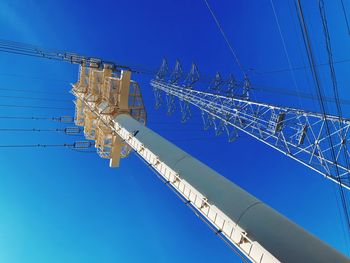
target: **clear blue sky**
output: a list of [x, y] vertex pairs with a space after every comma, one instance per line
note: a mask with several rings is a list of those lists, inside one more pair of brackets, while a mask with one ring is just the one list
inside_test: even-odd
[[[141, 262], [240, 262], [233, 252], [219, 239], [134, 155], [122, 161], [120, 169], [109, 169], [107, 161], [101, 159], [95, 154], [86, 154], [63, 149], [0, 149], [0, 262], [12, 263]], [[202, 0], [184, 1], [167, 0], [143, 1], [38, 1], [0, 0], [0, 38], [13, 40], [107, 58], [129, 65], [140, 65], [147, 68], [157, 68], [164, 56], [173, 64], [178, 57], [188, 70], [192, 61], [197, 63], [201, 73], [208, 76], [220, 70], [224, 75], [232, 72], [241, 77], [232, 57]], [[247, 136], [242, 135], [236, 142], [229, 144], [224, 136], [215, 139], [212, 131], [202, 131], [198, 113], [187, 125], [181, 124], [179, 113], [169, 118], [165, 113], [165, 108], [155, 111], [152, 91], [149, 84], [151, 76], [135, 75], [134, 79], [140, 82], [148, 112], [149, 126], [222, 174], [343, 253], [347, 253], [349, 243], [345, 241], [336, 187], [316, 173]], [[257, 1], [212, 1], [211, 4], [245, 68], [252, 69], [250, 73], [252, 84], [296, 91], [289, 72], [262, 74], [267, 71], [289, 68], [269, 0]], [[27, 96], [61, 100], [53, 101], [0, 98], [0, 104], [15, 104], [46, 106], [50, 105], [67, 108], [62, 110], [17, 109], [0, 106], [0, 116], [51, 116], [71, 115], [75, 112], [69, 85], [77, 80], [78, 66], [62, 63], [0, 53], [0, 96]], [[293, 67], [303, 66], [307, 62], [298, 24], [293, 0], [274, 1]], [[340, 1], [326, 1], [335, 60], [350, 59], [350, 37], [347, 33]], [[0, 144], [45, 143], [68, 143], [78, 139], [59, 134], [1, 133]], [[327, 62], [316, 1], [304, 1], [306, 17], [309, 24], [318, 63]], [[267, 102], [319, 111], [317, 102], [279, 93], [254, 93], [255, 98]], [[59, 123], [25, 121], [1, 120], [0, 128], [38, 128], [59, 127]], [[350, 83], [347, 63], [338, 63], [336, 67], [341, 97], [349, 100], [348, 87]], [[299, 90], [315, 94], [309, 70], [297, 70], [295, 74]], [[321, 68], [326, 95], [332, 95], [326, 66]], [[344, 116], [350, 117], [349, 105], [343, 105]]]

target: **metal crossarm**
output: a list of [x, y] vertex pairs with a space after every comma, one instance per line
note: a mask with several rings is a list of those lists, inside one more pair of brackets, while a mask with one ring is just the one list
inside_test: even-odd
[[[350, 155], [348, 149], [349, 137], [350, 119], [340, 119], [336, 116], [326, 115], [292, 108], [282, 107], [251, 101], [243, 97], [239, 98], [202, 91], [157, 79], [150, 82], [151, 86], [157, 91], [164, 91], [168, 97], [171, 96], [177, 97], [182, 105], [186, 102], [193, 105], [201, 110], [205, 128], [212, 126], [218, 135], [226, 130], [229, 138], [235, 137], [238, 129], [247, 134], [281, 152], [293, 159], [316, 171], [332, 181], [337, 183], [350, 190], [350, 181], [349, 177], [350, 173], [348, 162]], [[335, 150], [335, 160], [332, 156], [332, 150]], [[326, 127], [326, 123], [330, 128], [329, 133]], [[186, 116], [190, 116], [186, 107]], [[333, 148], [331, 147], [330, 140], [333, 142]]]
[[68, 62], [73, 64], [77, 64], [84, 65], [87, 67], [93, 68], [102, 69], [104, 65], [109, 65], [109, 67], [117, 71], [123, 70], [129, 70], [133, 72], [139, 72], [143, 71], [123, 65], [114, 62], [99, 58], [88, 56], [66, 51], [53, 49], [44, 49], [40, 47], [19, 42], [17, 42], [0, 39], [0, 52], [36, 57], [60, 61]]

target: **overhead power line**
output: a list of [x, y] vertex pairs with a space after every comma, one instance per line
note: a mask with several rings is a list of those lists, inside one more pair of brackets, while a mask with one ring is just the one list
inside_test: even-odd
[[43, 49], [37, 46], [8, 40], [0, 39], [0, 52], [22, 55], [31, 57], [35, 57], [42, 58], [59, 61], [68, 62], [74, 64], [83, 64], [88, 67], [98, 68], [102, 68], [105, 64], [110, 66], [113, 69], [119, 71], [124, 69], [132, 71], [134, 73], [152, 74], [153, 76], [157, 72], [138, 66], [128, 66], [112, 61], [90, 56], [83, 55], [75, 53], [62, 50], [54, 49]]
[[0, 132], [59, 132], [64, 133], [68, 135], [78, 135], [84, 130], [78, 127], [67, 127], [65, 128], [46, 129], [36, 128], [0, 128]]
[[[258, 75], [272, 74], [277, 73], [290, 72], [288, 71], [294, 70], [292, 71], [301, 70], [310, 69], [310, 66], [297, 66], [299, 67], [286, 68], [278, 69], [263, 71], [257, 70], [253, 68], [250, 68], [249, 70], [254, 73]], [[342, 60], [337, 60], [333, 61], [333, 64], [339, 64], [346, 63], [350, 63], [350, 59], [340, 59]], [[325, 63], [321, 63], [315, 64], [315, 67], [327, 66], [330, 64], [327, 62], [323, 62]]]
[[[307, 55], [312, 72], [319, 101], [321, 111], [325, 119], [327, 118], [326, 111], [326, 106], [323, 97], [323, 92], [321, 87], [321, 83], [318, 74], [318, 72], [315, 66], [315, 59], [311, 43], [309, 34], [304, 15], [304, 12], [300, 0], [295, 0], [296, 7], [300, 25], [306, 50], [307, 51]], [[348, 234], [350, 234], [350, 219], [347, 200], [343, 189], [339, 170], [337, 164], [335, 171], [337, 175], [335, 178], [339, 182], [338, 186], [342, 204], [348, 230]], [[338, 164], [337, 158], [334, 149], [334, 143], [330, 134], [330, 128], [327, 121], [325, 127], [327, 133], [329, 137], [329, 143], [331, 151], [332, 158], [334, 163]]]
[[69, 147], [73, 145], [71, 144], [18, 144], [14, 145], [0, 145], [0, 148], [38, 148], [43, 147], [41, 148], [52, 147]]
[[21, 78], [35, 79], [40, 80], [54, 82], [68, 83], [71, 81], [62, 79], [49, 78], [41, 76], [30, 76], [21, 74], [7, 73], [0, 73], [0, 76], [8, 77]]
[[[297, 92], [293, 90], [283, 88], [273, 87], [263, 85], [255, 84], [251, 84], [251, 89], [256, 91], [263, 92], [267, 92], [277, 94], [281, 94], [291, 96], [299, 97], [307, 99], [315, 100], [319, 99], [314, 95], [310, 93], [304, 92]], [[331, 97], [326, 97], [325, 95], [324, 100], [328, 102], [336, 103], [336, 102], [335, 98]], [[350, 100], [342, 99], [338, 100], [341, 104], [348, 105], [350, 104]]]
[[36, 97], [20, 96], [4, 95], [0, 95], [0, 98], [18, 99], [20, 99], [34, 100], [51, 101], [57, 101], [66, 102], [70, 102], [73, 100], [63, 99], [56, 99], [50, 98]]
[[50, 94], [55, 95], [60, 94], [58, 95], [67, 94], [67, 92], [63, 92], [49, 91], [45, 91], [29, 89], [25, 89], [9, 88], [0, 88], [0, 90], [9, 91], [19, 92], [32, 93], [37, 93]]
[[334, 96], [336, 102], [337, 110], [340, 120], [342, 119], [342, 110], [341, 108], [339, 96], [337, 79], [336, 74], [333, 63], [333, 54], [332, 50], [331, 41], [326, 14], [325, 8], [323, 0], [319, 0], [319, 9], [322, 21], [324, 37], [325, 37], [326, 48], [329, 62], [329, 68], [331, 76], [333, 90]]
[[23, 120], [37, 120], [35, 121], [42, 120], [47, 120], [59, 122], [66, 123], [74, 123], [74, 117], [70, 116], [49, 117], [40, 117], [30, 116], [32, 117], [24, 116], [0, 116], [0, 119], [6, 119]]
[[[268, 91], [266, 92], [280, 93], [288, 95], [297, 96], [300, 94], [305, 98], [313, 98], [313, 94], [306, 94], [296, 93], [292, 91], [280, 89], [281, 88], [276, 88], [264, 87], [260, 85], [251, 84], [251, 88], [253, 88], [252, 86], [258, 87], [258, 90], [263, 92]], [[66, 94], [66, 92], [49, 91], [45, 91], [29, 89], [18, 89], [4, 88], [0, 88], [0, 90], [12, 91], [17, 92], [35, 93], [52, 94]], [[262, 71], [257, 71], [253, 69], [248, 69], [258, 75], [266, 74], [275, 73], [294, 70], [299, 70], [304, 69], [309, 67], [302, 66], [304, 67], [294, 67], [292, 68], [260, 72]], [[33, 49], [34, 46], [35, 52], [44, 53], [43, 49], [29, 44], [14, 42], [10, 41], [0, 40], [0, 53], [1, 51], [1, 45], [3, 42], [10, 43], [16, 43], [16, 46], [21, 46], [27, 49]], [[151, 69], [146, 69], [137, 73], [155, 74], [156, 71]], [[346, 60], [334, 61], [334, 64], [341, 63], [350, 62], [350, 59], [344, 59]], [[328, 63], [322, 63], [315, 66], [319, 66], [328, 65]], [[343, 100], [341, 103], [345, 104], [349, 103]], [[207, 78], [206, 82], [210, 83], [209, 79], [212, 78]], [[40, 55], [40, 57], [46, 58], [44, 55]], [[201, 76], [201, 80], [207, 77]], [[332, 101], [332, 99], [325, 98], [329, 101]], [[53, 100], [52, 98], [47, 100]], [[69, 52], [68, 52], [70, 54], [74, 54]]]
[[79, 150], [90, 148], [94, 146], [94, 144], [93, 142], [85, 141], [77, 141], [73, 143], [55, 144], [14, 144], [0, 145], [0, 148], [41, 148], [60, 147], [64, 147], [68, 148], [81, 149]]
[[[319, 8], [320, 14], [322, 21], [323, 31], [325, 39], [326, 48], [329, 62], [329, 69], [332, 82], [333, 91], [336, 104], [337, 113], [339, 117], [339, 122], [341, 126], [342, 124], [342, 108], [340, 102], [338, 88], [338, 84], [336, 74], [333, 63], [333, 54], [332, 50], [330, 33], [329, 32], [327, 19], [324, 1], [323, 0], [319, 0]], [[349, 158], [346, 144], [343, 145], [344, 148], [343, 155], [346, 162], [346, 167], [349, 167]], [[346, 132], [342, 131], [339, 135], [343, 138], [346, 138]], [[347, 202], [348, 201], [345, 196], [345, 201]], [[340, 194], [343, 195], [343, 193]]]
[[67, 110], [73, 110], [70, 108], [62, 107], [46, 106], [41, 106], [27, 105], [11, 104], [0, 104], [0, 107], [18, 108], [29, 108], [46, 109], [50, 109]]
[[245, 78], [247, 76], [246, 72], [237, 55], [226, 35], [221, 25], [213, 11], [209, 4], [207, 0], [204, 0], [205, 4], [214, 20], [220, 32], [228, 47], [234, 58], [235, 62], [238, 66]]
[[346, 24], [348, 34], [350, 35], [350, 28], [348, 18], [347, 12], [345, 7], [344, 2], [345, 1], [341, 0], [342, 11], [343, 11], [344, 16]]
[[[300, 92], [296, 79], [293, 69], [289, 54], [288, 53], [285, 41], [279, 21], [278, 17], [276, 13], [275, 7], [273, 1], [274, 0], [270, 0], [270, 2], [274, 16], [277, 26], [282, 43], [285, 55], [286, 55], [287, 60], [294, 86], [297, 92], [300, 93]], [[300, 98], [298, 95], [298, 98], [300, 106], [302, 106], [302, 103]]]

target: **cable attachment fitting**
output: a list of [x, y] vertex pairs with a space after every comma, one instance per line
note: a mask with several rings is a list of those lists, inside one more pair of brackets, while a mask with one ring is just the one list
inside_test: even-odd
[[65, 127], [67, 128], [63, 128], [65, 129], [63, 130], [65, 134], [70, 135], [78, 135], [82, 130], [81, 128], [77, 127]]
[[228, 79], [227, 82], [227, 86], [226, 95], [232, 97], [235, 95], [235, 91], [237, 88], [237, 84], [236, 80], [233, 75], [234, 74], [230, 74]]
[[72, 146], [74, 147], [72, 148], [79, 149], [86, 149], [92, 147], [94, 144], [92, 142], [86, 141], [77, 141], [75, 142], [74, 142]]
[[67, 123], [74, 123], [74, 117], [70, 116], [63, 116], [59, 117], [56, 119], [58, 122]]
[[162, 61], [162, 63], [158, 72], [156, 75], [156, 80], [160, 81], [164, 81], [166, 78], [168, 74], [169, 69], [168, 66], [167, 60], [164, 58]]
[[192, 88], [193, 85], [198, 81], [200, 76], [199, 77], [199, 72], [197, 67], [195, 63], [192, 63], [191, 69], [189, 73], [185, 79], [183, 83], [184, 87], [187, 88]]
[[221, 93], [220, 92], [221, 87], [224, 83], [220, 73], [218, 72], [217, 72], [214, 78], [209, 87], [210, 90], [212, 90], [217, 93]]
[[177, 84], [179, 80], [183, 77], [183, 72], [181, 64], [182, 63], [178, 60], [176, 60], [176, 63], [173, 71], [170, 76], [170, 83], [173, 84]]

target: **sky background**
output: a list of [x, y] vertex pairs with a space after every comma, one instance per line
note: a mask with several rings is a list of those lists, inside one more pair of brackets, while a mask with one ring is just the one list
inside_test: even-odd
[[[27, 149], [0, 149], [0, 262], [12, 263], [141, 262], [241, 262], [239, 258], [204, 224], [133, 154], [127, 159], [122, 160], [120, 169], [110, 169], [106, 160], [101, 159], [94, 153], [82, 153], [63, 148]], [[196, 62], [202, 76], [209, 77], [219, 71], [225, 76], [232, 72], [239, 81], [242, 77], [203, 0], [181, 1], [170, 0], [140, 1], [34, 1], [0, 0], [0, 38], [101, 57], [128, 65], [136, 65], [149, 69], [157, 69], [165, 56], [172, 67], [177, 58], [181, 60], [185, 69], [189, 70], [191, 63]], [[349, 245], [343, 224], [337, 187], [316, 173], [242, 133], [237, 141], [228, 144], [226, 136], [216, 137], [213, 131], [203, 131], [199, 113], [193, 108], [194, 118], [186, 124], [181, 124], [179, 112], [167, 117], [165, 107], [155, 111], [152, 90], [149, 85], [152, 75], [136, 74], [132, 77], [140, 83], [148, 114], [148, 126], [306, 229], [343, 253], [349, 254]], [[288, 90], [294, 94], [299, 91], [316, 96], [309, 69], [295, 70], [296, 86], [288, 69], [288, 63], [269, 0], [253, 1], [211, 1], [210, 3], [238, 56], [255, 86], [278, 92], [254, 92], [253, 97], [260, 101], [319, 111], [318, 101], [285, 94]], [[0, 104], [51, 106], [61, 109], [44, 109], [0, 107], [0, 116], [30, 116], [54, 117], [74, 114], [73, 97], [69, 94], [70, 84], [77, 81], [78, 65], [0, 53]], [[335, 65], [341, 99], [350, 100], [348, 64], [350, 40], [340, 1], [325, 1], [335, 61], [344, 61]], [[275, 1], [275, 8], [293, 67], [305, 67], [307, 61], [293, 0]], [[70, 143], [84, 138], [55, 133], [18, 133], [1, 132], [0, 144]], [[327, 62], [317, 2], [303, 0], [303, 4], [317, 63]], [[56, 122], [1, 119], [0, 128], [58, 128], [66, 126]], [[319, 67], [325, 95], [332, 96], [328, 67]], [[343, 104], [343, 115], [349, 117], [349, 102]], [[333, 113], [334, 105], [329, 103], [328, 112]], [[350, 1], [344, 1], [346, 8], [350, 9]], [[5, 96], [26, 97], [21, 99]]]

